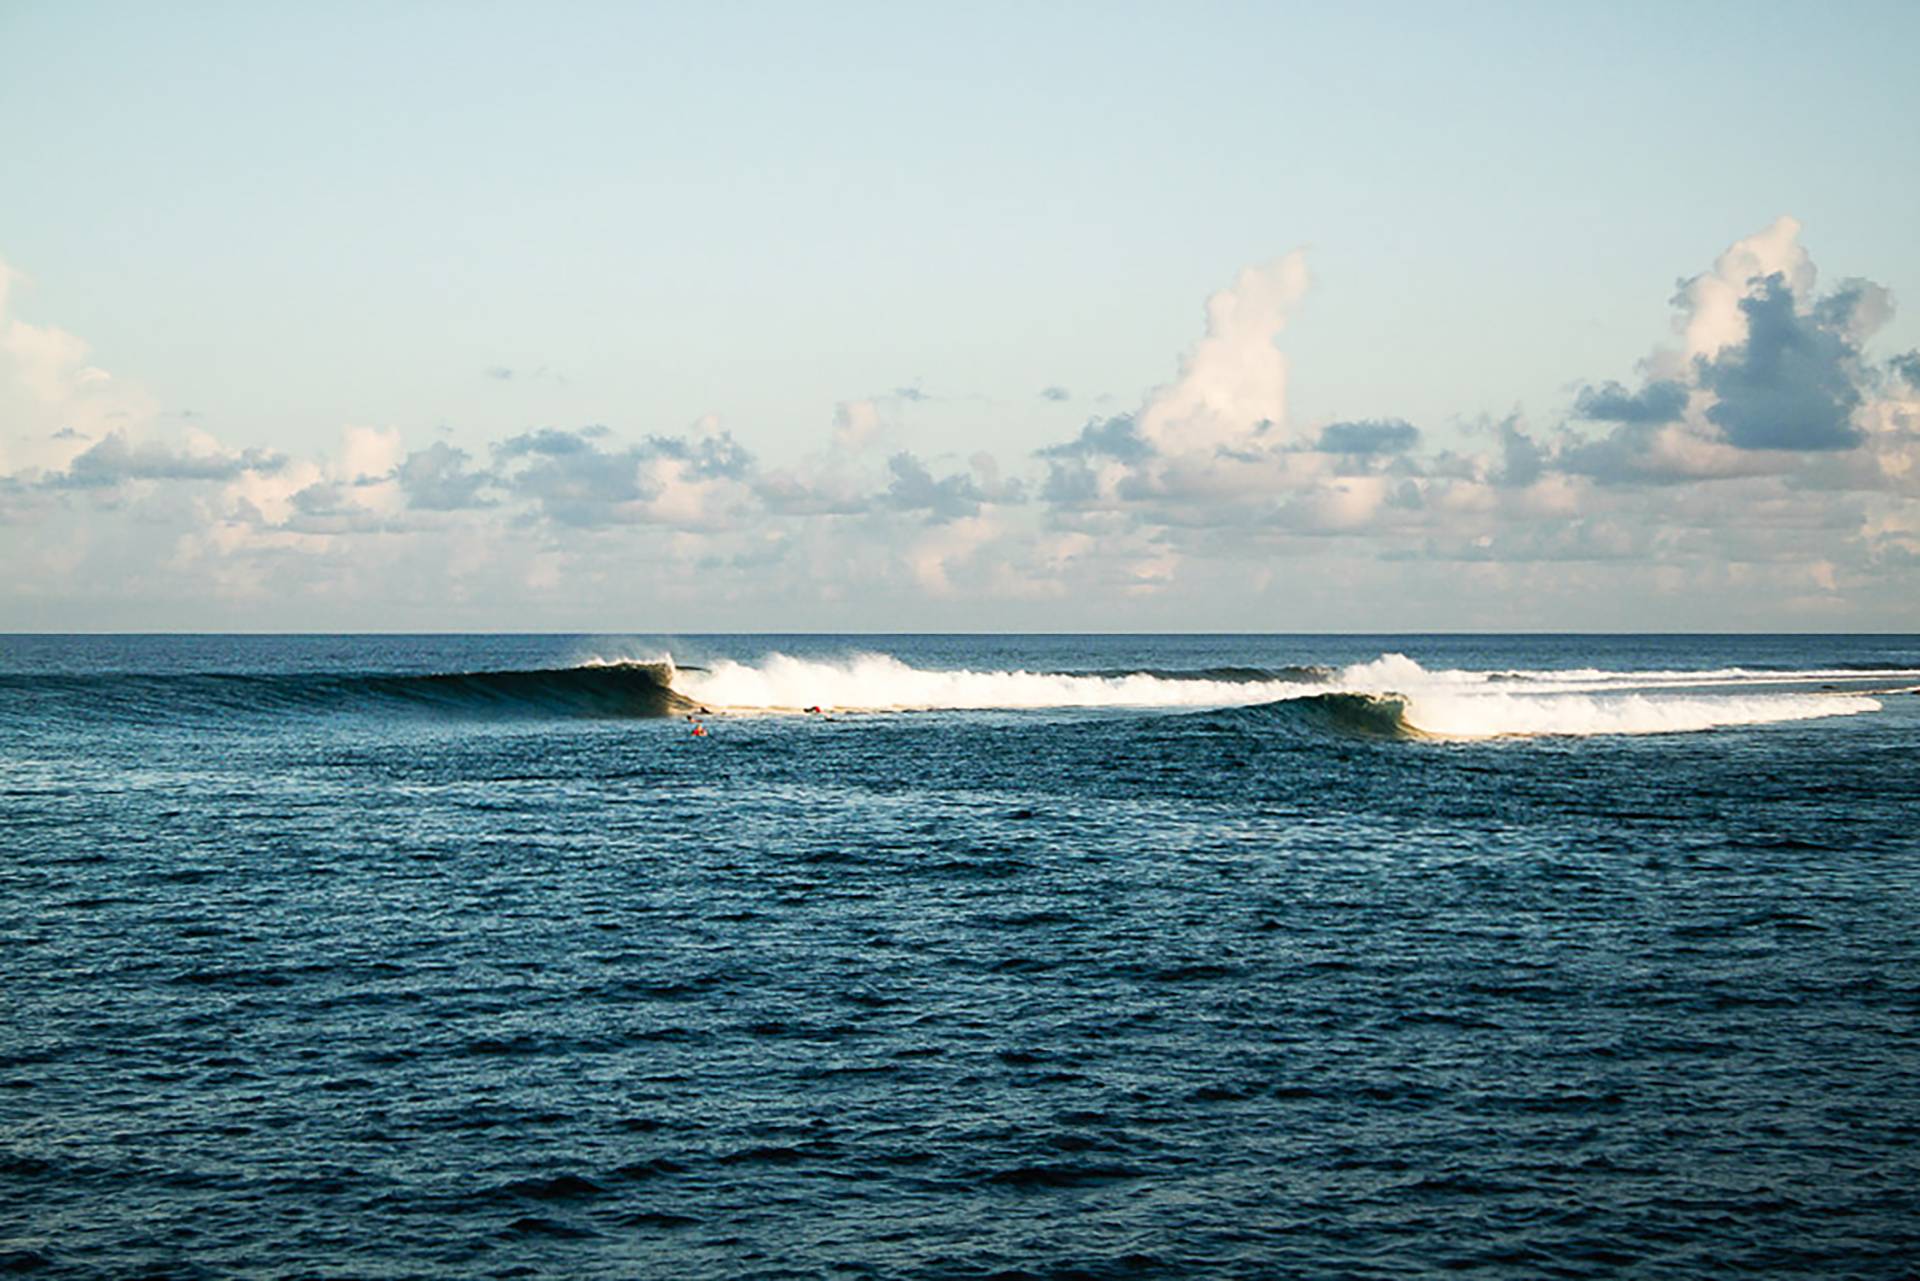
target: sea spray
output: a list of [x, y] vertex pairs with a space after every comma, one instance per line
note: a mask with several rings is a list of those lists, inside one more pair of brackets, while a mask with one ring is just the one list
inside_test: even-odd
[[1402, 734], [1465, 739], [1508, 736], [1672, 733], [1872, 712], [1880, 705], [1862, 694], [1810, 693], [1791, 688], [1842, 674], [1827, 669], [1756, 673], [1724, 668], [1705, 673], [1612, 671], [1588, 668], [1566, 672], [1450, 669], [1431, 670], [1399, 652], [1337, 669], [1296, 667], [1283, 674], [1245, 668], [1194, 671], [1068, 672], [920, 668], [883, 653], [860, 653], [832, 659], [804, 658], [775, 652], [751, 662], [728, 660], [676, 677], [675, 688], [692, 699], [739, 714], [795, 712], [810, 708], [849, 711], [944, 711], [1050, 709], [1202, 709], [1320, 700], [1321, 710], [1338, 709], [1330, 724], [1349, 727], [1358, 708], [1375, 733], [1384, 725], [1380, 706], [1325, 702], [1333, 694], [1392, 701], [1392, 720]]

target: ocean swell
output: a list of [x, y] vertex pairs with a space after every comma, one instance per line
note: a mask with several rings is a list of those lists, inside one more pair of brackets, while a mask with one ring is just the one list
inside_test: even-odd
[[823, 660], [772, 653], [750, 662], [722, 658], [705, 668], [677, 667], [670, 656], [648, 661], [586, 661], [566, 667], [438, 673], [209, 673], [0, 676], [0, 695], [27, 701], [53, 700], [93, 718], [228, 714], [405, 712], [480, 718], [516, 717], [642, 719], [712, 712], [738, 716], [797, 715], [808, 712], [1020, 711], [1050, 709], [1212, 711], [1261, 708], [1260, 724], [1335, 735], [1443, 739], [1677, 733], [1873, 712], [1889, 690], [1858, 674], [1835, 685], [1835, 669], [1753, 672], [1725, 668], [1698, 672], [1427, 669], [1406, 655], [1390, 654], [1341, 668], [1228, 666], [1067, 671], [919, 668], [888, 654], [864, 653]]
[[348, 712], [372, 709], [484, 718], [507, 716], [597, 718], [658, 718], [698, 711], [698, 704], [673, 688], [676, 668], [668, 661], [597, 664], [557, 668], [443, 673], [204, 673], [25, 676], [0, 676], [0, 693], [23, 698], [50, 699], [98, 719], [126, 717], [161, 719], [197, 714], [274, 714]]

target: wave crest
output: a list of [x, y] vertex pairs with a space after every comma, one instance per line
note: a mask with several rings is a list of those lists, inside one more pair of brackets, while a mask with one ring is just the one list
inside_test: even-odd
[[753, 663], [719, 659], [702, 671], [682, 673], [675, 688], [709, 705], [743, 711], [794, 711], [814, 707], [848, 711], [1001, 710], [1080, 707], [1097, 708], [1210, 707], [1253, 704], [1285, 697], [1307, 684], [1330, 679], [1332, 669], [1219, 667], [1181, 671], [1133, 669], [1068, 672], [916, 668], [888, 654], [865, 653], [832, 660], [804, 659], [774, 652]]
[[916, 668], [886, 654], [861, 654], [833, 660], [806, 659], [775, 653], [751, 663], [723, 659], [704, 671], [680, 674], [676, 687], [705, 703], [739, 712], [782, 712], [817, 707], [843, 711], [1000, 710], [1055, 708], [1223, 709], [1259, 707], [1266, 718], [1343, 735], [1469, 739], [1522, 736], [1674, 733], [1863, 713], [1881, 706], [1864, 692], [1781, 692], [1777, 686], [1831, 675], [1830, 671], [1756, 674], [1728, 668], [1705, 672], [1434, 670], [1399, 652], [1343, 667], [1226, 667], [1066, 672]]
[[[707, 668], [678, 667], [670, 656], [648, 661], [591, 659], [560, 668], [420, 674], [372, 673], [0, 676], [0, 692], [19, 698], [58, 698], [92, 716], [172, 717], [178, 714], [406, 709], [469, 717], [659, 718], [713, 709], [739, 714], [799, 713], [803, 710], [896, 711], [1067, 709], [1255, 710], [1257, 724], [1346, 736], [1465, 739], [1523, 736], [1676, 733], [1857, 714], [1879, 710], [1875, 695], [1898, 693], [1860, 675], [1834, 685], [1832, 669], [1758, 673], [1727, 669], [1695, 672], [1431, 670], [1396, 652], [1339, 669], [1316, 666], [1060, 671], [920, 668], [878, 652], [821, 660], [772, 653], [751, 662], [719, 659]], [[1878, 678], [1906, 669], [1873, 669]]]

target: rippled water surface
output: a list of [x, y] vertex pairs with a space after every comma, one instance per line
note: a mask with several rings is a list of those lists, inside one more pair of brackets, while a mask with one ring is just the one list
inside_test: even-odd
[[[1362, 1276], [1912, 1276], [1920, 1248], [1920, 705], [1915, 638], [693, 638], [12, 638], [0, 642], [0, 1268], [46, 1276]], [[679, 667], [660, 680], [587, 663], [671, 652]]]

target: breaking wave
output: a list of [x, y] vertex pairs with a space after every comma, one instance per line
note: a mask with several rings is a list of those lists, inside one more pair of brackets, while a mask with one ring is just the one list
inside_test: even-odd
[[723, 659], [702, 670], [681, 672], [674, 687], [705, 704], [743, 711], [799, 711], [812, 707], [851, 711], [998, 710], [1082, 707], [1097, 708], [1218, 707], [1271, 701], [1333, 678], [1333, 669], [1216, 667], [1185, 671], [1153, 670], [1065, 672], [916, 668], [886, 654], [859, 654], [836, 660], [805, 659], [775, 653], [751, 664]]
[[1877, 711], [1882, 705], [1870, 697], [1829, 694], [1763, 694], [1744, 696], [1661, 696], [1636, 693], [1618, 696], [1471, 694], [1426, 691], [1408, 697], [1403, 715], [1408, 726], [1429, 737], [1464, 739], [1522, 736], [1574, 736], [1685, 733], [1726, 727], [1796, 721]]
[[1242, 727], [1276, 727], [1348, 737], [1405, 739], [1464, 740], [1521, 737], [1670, 734], [1870, 712], [1881, 706], [1873, 698], [1823, 695], [1763, 696], [1752, 698], [1654, 698], [1638, 695], [1615, 700], [1581, 696], [1458, 696], [1430, 693], [1415, 695], [1339, 692], [1307, 695], [1228, 711]]
[[1836, 669], [1760, 673], [1727, 668], [1708, 672], [1507, 671], [1429, 670], [1405, 655], [1391, 654], [1342, 668], [1316, 667], [1064, 672], [918, 669], [882, 653], [819, 661], [774, 653], [752, 664], [726, 660], [698, 672], [681, 672], [674, 687], [705, 704], [738, 713], [793, 712], [816, 707], [829, 711], [1004, 710], [1081, 707], [1198, 709], [1254, 708], [1298, 726], [1376, 737], [1470, 739], [1519, 736], [1677, 733], [1872, 712], [1881, 705], [1863, 692], [1781, 689], [1850, 674]]
[[[1405, 655], [1391, 654], [1341, 668], [1314, 666], [1062, 671], [919, 668], [879, 652], [820, 659], [772, 653], [750, 663], [727, 659], [702, 668], [676, 666], [670, 656], [648, 661], [595, 659], [557, 668], [424, 674], [340, 673], [0, 676], [0, 694], [77, 702], [97, 717], [215, 712], [402, 710], [467, 717], [662, 718], [706, 711], [751, 716], [830, 712], [1010, 711], [1048, 709], [1233, 711], [1241, 722], [1346, 736], [1453, 739], [1677, 733], [1866, 713], [1881, 708], [1875, 697], [1902, 691], [1869, 687], [1858, 670], [1648, 672], [1429, 670]], [[1919, 674], [1896, 668], [1874, 668], [1875, 677]]]
[[1228, 713], [1240, 727], [1262, 732], [1277, 728], [1302, 733], [1312, 737], [1328, 736], [1349, 738], [1412, 739], [1433, 737], [1407, 719], [1407, 700], [1395, 696], [1349, 692], [1319, 693], [1240, 709], [1229, 709]]

